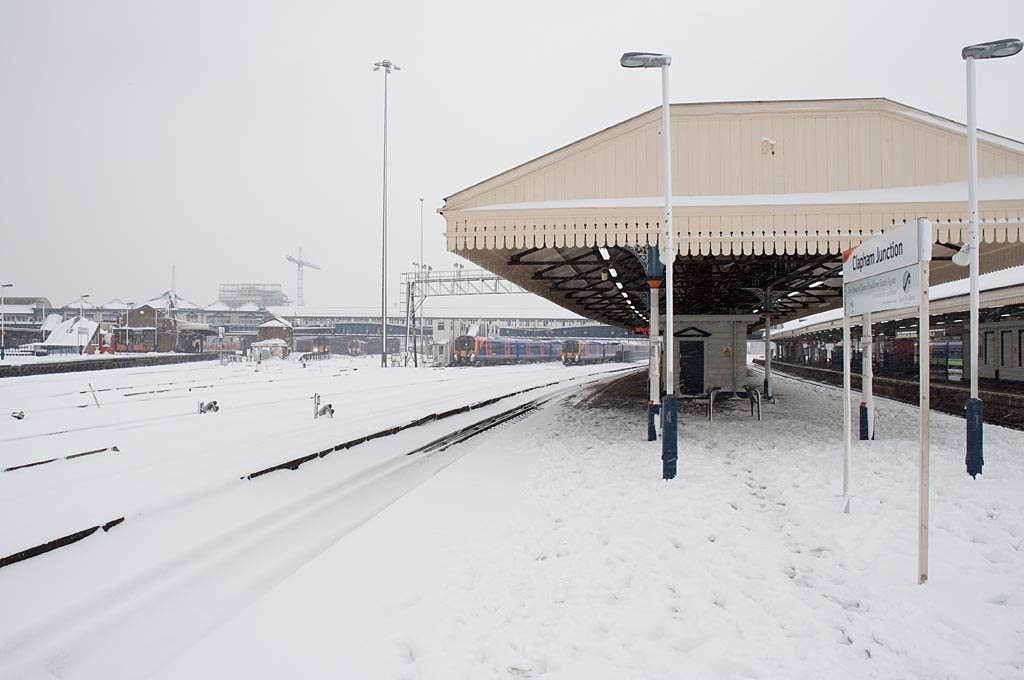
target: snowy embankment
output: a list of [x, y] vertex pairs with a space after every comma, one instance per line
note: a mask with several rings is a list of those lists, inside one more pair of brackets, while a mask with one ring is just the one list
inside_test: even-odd
[[[462, 446], [430, 455], [404, 455], [442, 434], [521, 403], [580, 388], [606, 374], [639, 369], [621, 365], [574, 368], [551, 365], [472, 369], [380, 369], [372, 358], [337, 358], [303, 367], [295, 361], [222, 365], [212, 363], [16, 378], [0, 382], [0, 409], [24, 411], [25, 418], [0, 420], [0, 511], [10, 519], [0, 530], [0, 557], [115, 519], [126, 521], [74, 544], [0, 568], [0, 600], [15, 616], [0, 618], [0, 677], [141, 677], [166, 662], [352, 530], [471, 450]], [[247, 481], [248, 473], [440, 412], [509, 394], [498, 403], [421, 425], [310, 461], [296, 472], [282, 471]], [[312, 393], [335, 405], [335, 417], [312, 420]], [[198, 415], [196, 403], [217, 399], [221, 411]]]
[[660, 480], [659, 443], [644, 442], [643, 408], [574, 407], [584, 393], [469, 446], [476, 449], [349, 535], [157, 674], [159, 678], [284, 677], [452, 678], [1024, 678], [1024, 432], [986, 428], [986, 473], [974, 481], [963, 473], [963, 420], [940, 414], [932, 416], [931, 581], [916, 584], [917, 479], [916, 408], [880, 399], [877, 441], [854, 446], [854, 495], [851, 515], [839, 513], [841, 466], [839, 390], [777, 378], [777, 405], [765, 405], [765, 421], [752, 421], [741, 404], [730, 414], [724, 404], [713, 424], [688, 408], [681, 417], [680, 475], [672, 483]]

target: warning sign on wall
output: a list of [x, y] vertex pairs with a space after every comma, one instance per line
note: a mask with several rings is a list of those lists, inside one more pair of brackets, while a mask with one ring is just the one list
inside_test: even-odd
[[730, 347], [726, 346], [723, 351], [723, 357], [727, 359], [732, 358], [732, 351]]

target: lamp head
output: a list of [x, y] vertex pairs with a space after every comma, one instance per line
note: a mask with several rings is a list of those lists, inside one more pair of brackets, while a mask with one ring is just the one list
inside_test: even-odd
[[1024, 48], [1024, 43], [1019, 39], [1009, 38], [967, 46], [962, 49], [962, 58], [986, 59], [1007, 57], [1015, 55]]
[[665, 54], [646, 52], [625, 52], [620, 59], [620, 66], [627, 68], [651, 68], [667, 66], [671, 65], [671, 56]]

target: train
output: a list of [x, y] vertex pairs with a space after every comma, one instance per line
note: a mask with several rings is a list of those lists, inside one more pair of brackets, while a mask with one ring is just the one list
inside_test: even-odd
[[[957, 339], [951, 340], [942, 339], [930, 341], [930, 363], [932, 371], [962, 372], [963, 366], [963, 346], [962, 341]], [[916, 338], [896, 338], [891, 341], [891, 350], [883, 363], [884, 367], [896, 373], [914, 374], [917, 370], [918, 350]]]
[[459, 336], [454, 341], [452, 364], [457, 366], [513, 364], [560, 361], [566, 366], [610, 362], [633, 361], [646, 357], [647, 343], [640, 341], [601, 339], [534, 339], [511, 337]]
[[506, 337], [460, 336], [454, 340], [453, 364], [458, 366], [467, 365], [490, 365], [557, 361], [560, 357], [561, 341], [554, 339], [533, 339]]
[[561, 352], [562, 363], [567, 366], [610, 362], [633, 361], [638, 357], [631, 356], [636, 349], [647, 346], [641, 342], [604, 339], [568, 339], [562, 341]]
[[365, 341], [355, 338], [348, 340], [347, 347], [347, 353], [352, 356], [359, 356], [365, 353], [367, 344]]

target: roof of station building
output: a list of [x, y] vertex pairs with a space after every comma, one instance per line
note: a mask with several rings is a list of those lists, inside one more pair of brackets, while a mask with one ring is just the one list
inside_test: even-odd
[[[842, 251], [921, 216], [934, 223], [932, 282], [941, 283], [966, 276], [947, 259], [967, 238], [967, 129], [961, 124], [885, 98], [673, 104], [671, 112], [673, 231], [679, 277], [693, 285], [680, 296], [683, 313], [751, 312], [753, 300], [734, 290], [771, 285], [785, 296], [783, 317], [794, 318], [838, 306], [837, 265]], [[664, 228], [661, 109], [653, 109], [508, 170], [445, 198], [448, 249], [519, 285], [585, 316], [623, 326], [636, 320], [647, 292], [643, 268], [623, 252], [660, 245]], [[978, 152], [982, 273], [1024, 263], [1024, 142], [981, 131]], [[615, 287], [596, 249], [615, 249], [609, 265], [621, 270]], [[810, 296], [810, 284], [826, 285]]]

